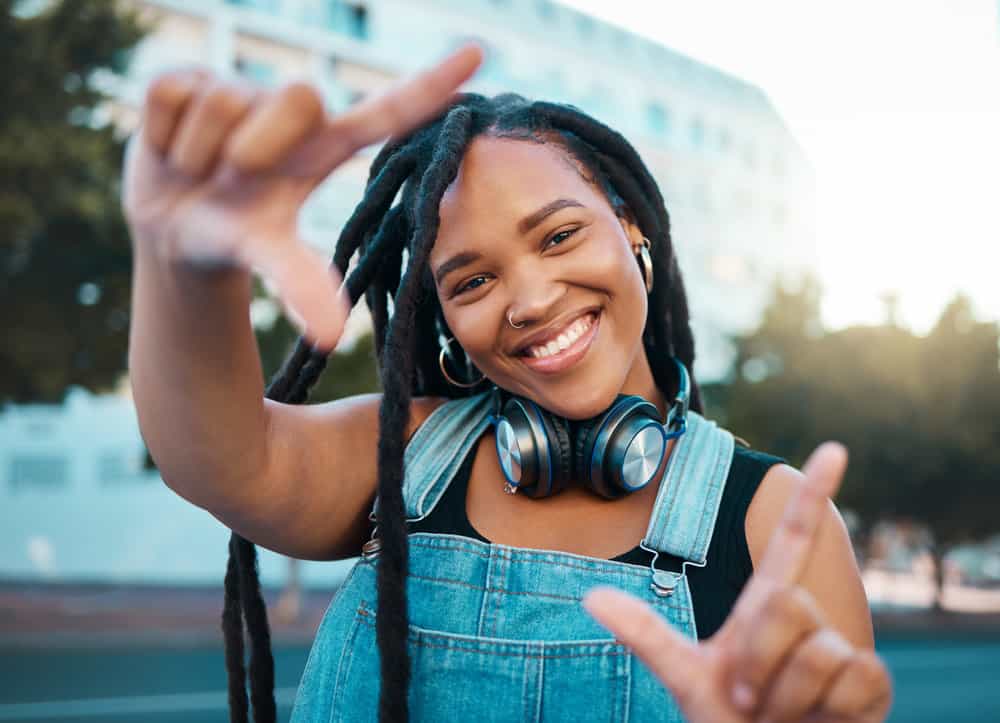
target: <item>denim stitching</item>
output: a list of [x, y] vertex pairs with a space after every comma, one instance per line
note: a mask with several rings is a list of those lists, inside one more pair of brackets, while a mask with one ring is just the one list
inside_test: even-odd
[[709, 532], [714, 526], [723, 487], [725, 480], [722, 474], [724, 463], [724, 453], [726, 448], [722, 430], [718, 430], [715, 442], [715, 458], [711, 470], [706, 503], [703, 508], [695, 541], [696, 547], [693, 551], [697, 554], [698, 561], [703, 563], [707, 561], [707, 549], [709, 542]]
[[[488, 593], [498, 593], [504, 595], [539, 597], [578, 603], [582, 601], [583, 597], [557, 595], [553, 593], [545, 593], [533, 591], [516, 591], [501, 587], [485, 587], [460, 580], [419, 575], [410, 572], [409, 578], [418, 580], [452, 585], [474, 590], [478, 590]], [[669, 609], [685, 611], [685, 606], [656, 601], [652, 604], [655, 609]]]
[[[562, 554], [571, 555], [575, 553], [561, 553], [557, 551], [534, 551], [523, 548], [514, 548], [510, 546], [495, 544], [490, 547], [496, 548], [498, 554], [505, 555], [510, 561], [550, 565], [595, 573], [622, 574], [638, 577], [645, 577], [649, 574], [647, 568], [625, 563], [593, 558], [594, 562], [590, 565], [581, 562], [540, 559], [541, 557]], [[486, 560], [490, 559], [490, 555], [470, 548], [461, 543], [453, 543], [429, 540], [425, 538], [417, 539], [411, 536], [410, 543], [412, 547], [422, 547], [433, 550], [441, 550], [464, 551]], [[417, 533], [425, 535], [434, 533]], [[478, 542], [484, 545], [489, 543]]]
[[[347, 652], [353, 648], [362, 619], [360, 616], [355, 616], [348, 633], [345, 637], [338, 666], [331, 698], [331, 723], [335, 723], [343, 718], [342, 714], [346, 707], [339, 704], [343, 697], [344, 687], [349, 676], [355, 656]], [[363, 608], [359, 606], [358, 613], [363, 614]], [[343, 665], [346, 656], [346, 669]]]
[[657, 516], [657, 526], [654, 532], [655, 542], [653, 546], [658, 550], [674, 554], [672, 549], [667, 530], [667, 524], [671, 520], [676, 502], [682, 493], [688, 465], [693, 456], [693, 452], [696, 441], [695, 437], [700, 435], [701, 428], [700, 423], [689, 424], [689, 432], [691, 436], [687, 439], [688, 444], [681, 450], [681, 457], [678, 461], [680, 467], [673, 479], [677, 480], [676, 484], [669, 484], [673, 480], [668, 478], [668, 498], [665, 502], [668, 508], [663, 513]]

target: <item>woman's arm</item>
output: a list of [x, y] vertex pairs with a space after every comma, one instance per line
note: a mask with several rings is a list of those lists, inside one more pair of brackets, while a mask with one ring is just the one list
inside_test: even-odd
[[[134, 266], [129, 368], [141, 431], [166, 483], [181, 496], [208, 511], [249, 540], [292, 556], [322, 558], [356, 553], [375, 488], [379, 397], [375, 395], [304, 407], [265, 400], [261, 364], [249, 317], [252, 272], [272, 281], [283, 304], [314, 346], [331, 350], [339, 338], [349, 308], [338, 291], [340, 279], [321, 255], [298, 236], [298, 212], [311, 193], [333, 170], [360, 148], [406, 130], [439, 111], [481, 62], [481, 50], [468, 45], [429, 70], [334, 117], [325, 113], [317, 90], [298, 82], [273, 91], [217, 78], [201, 68], [165, 73], [151, 84], [144, 106], [142, 127], [129, 141], [125, 161], [123, 205], [132, 238]], [[427, 416], [429, 401], [416, 403], [408, 434]]]

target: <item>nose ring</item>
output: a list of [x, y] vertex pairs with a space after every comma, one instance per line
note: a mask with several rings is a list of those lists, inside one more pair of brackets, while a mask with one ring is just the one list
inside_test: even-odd
[[507, 318], [509, 323], [511, 327], [518, 329], [523, 328], [525, 324], [522, 322], [519, 324], [515, 324], [512, 319], [512, 315], [510, 311]]

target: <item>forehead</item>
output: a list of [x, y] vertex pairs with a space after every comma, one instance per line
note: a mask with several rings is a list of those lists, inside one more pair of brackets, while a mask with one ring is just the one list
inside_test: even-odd
[[463, 158], [456, 178], [443, 195], [440, 206], [440, 225], [434, 251], [456, 240], [469, 239], [470, 234], [516, 234], [518, 221], [551, 201], [563, 197], [573, 198], [588, 206], [605, 201], [599, 191], [582, 176], [579, 168], [562, 147], [552, 143], [479, 136], [470, 143]]

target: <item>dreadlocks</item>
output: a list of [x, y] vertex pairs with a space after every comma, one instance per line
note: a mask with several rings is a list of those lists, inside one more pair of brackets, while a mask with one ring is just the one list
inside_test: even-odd
[[[345, 275], [351, 258], [359, 252], [357, 265], [345, 282], [352, 306], [363, 294], [372, 313], [383, 396], [381, 401], [376, 524], [381, 545], [377, 575], [376, 635], [381, 665], [380, 720], [386, 723], [407, 720], [410, 664], [407, 648], [407, 608], [408, 540], [402, 492], [404, 437], [413, 395], [462, 397], [479, 390], [449, 386], [439, 371], [436, 326], [445, 324], [428, 268], [428, 258], [438, 232], [441, 197], [456, 176], [467, 146], [476, 135], [485, 135], [558, 145], [575, 161], [587, 179], [599, 187], [617, 212], [635, 222], [652, 243], [653, 272], [658, 281], [651, 295], [643, 341], [656, 384], [666, 394], [678, 386], [672, 355], [693, 369], [694, 347], [684, 286], [671, 243], [669, 217], [657, 184], [633, 147], [618, 133], [571, 106], [529, 101], [512, 93], [489, 98], [474, 94], [461, 94], [443, 114], [407, 137], [387, 143], [374, 159], [363, 199], [343, 228], [332, 262]], [[266, 612], [261, 593], [254, 545], [234, 533], [231, 538], [223, 617], [232, 722], [248, 722], [248, 703], [252, 704], [257, 722], [270, 723], [276, 719], [273, 661]], [[328, 360], [301, 338], [267, 388], [266, 397], [286, 403], [304, 403]], [[248, 702], [244, 661], [244, 622], [250, 643], [250, 694]], [[702, 411], [699, 389], [692, 379], [691, 409]], [[470, 363], [460, 349], [455, 358], [459, 367]]]

